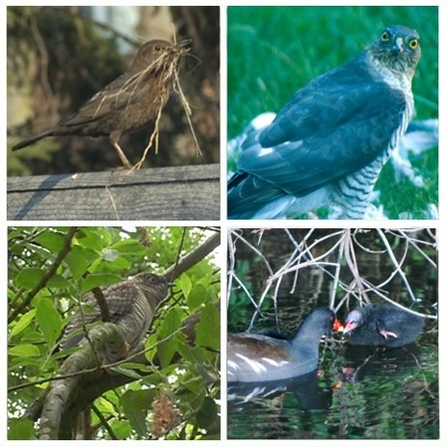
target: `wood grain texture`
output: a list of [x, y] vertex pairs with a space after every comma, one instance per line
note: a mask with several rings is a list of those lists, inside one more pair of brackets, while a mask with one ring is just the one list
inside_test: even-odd
[[89, 173], [8, 178], [7, 189], [7, 220], [194, 220], [220, 220], [220, 168], [218, 164], [148, 169], [130, 172], [124, 171], [113, 171]]

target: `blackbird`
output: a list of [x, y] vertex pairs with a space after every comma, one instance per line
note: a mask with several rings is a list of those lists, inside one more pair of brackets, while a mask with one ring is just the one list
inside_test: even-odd
[[12, 149], [14, 151], [30, 145], [47, 136], [64, 136], [77, 135], [93, 137], [109, 136], [110, 142], [115, 148], [125, 168], [129, 169], [133, 167], [118, 144], [122, 134], [134, 132], [142, 129], [152, 122], [157, 121], [169, 97], [177, 67], [182, 56], [190, 50], [185, 47], [190, 41], [184, 41], [174, 45], [164, 40], [151, 40], [142, 45], [133, 60], [128, 70], [97, 93], [80, 108], [77, 112], [50, 129], [16, 144]]

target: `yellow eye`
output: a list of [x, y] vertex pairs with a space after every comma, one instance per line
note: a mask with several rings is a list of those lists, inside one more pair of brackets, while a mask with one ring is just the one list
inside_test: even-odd
[[415, 49], [418, 47], [418, 40], [414, 38], [409, 41], [409, 47], [414, 50]]
[[384, 42], [388, 42], [390, 39], [390, 35], [388, 31], [386, 31], [382, 33], [381, 37], [381, 41]]

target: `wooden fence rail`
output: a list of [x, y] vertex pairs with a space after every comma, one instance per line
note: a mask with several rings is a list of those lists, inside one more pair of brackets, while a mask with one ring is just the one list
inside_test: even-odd
[[7, 216], [9, 221], [18, 220], [134, 220], [220, 220], [220, 165], [196, 165], [179, 167], [154, 168], [130, 172], [116, 171], [76, 174], [8, 178], [7, 187]]

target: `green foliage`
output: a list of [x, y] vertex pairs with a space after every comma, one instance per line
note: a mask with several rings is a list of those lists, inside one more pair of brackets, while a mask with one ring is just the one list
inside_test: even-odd
[[20, 418], [14, 418], [10, 420], [10, 429], [8, 435], [8, 440], [26, 440], [33, 439], [34, 435], [34, 431], [33, 422], [29, 420], [27, 420]]
[[58, 338], [63, 327], [63, 321], [61, 316], [57, 310], [53, 306], [51, 299], [43, 297], [36, 302], [36, 322], [49, 346], [53, 346]]
[[[8, 300], [9, 304], [8, 349], [9, 392], [8, 409], [8, 439], [36, 439], [35, 425], [24, 417], [24, 412], [48, 384], [37, 382], [56, 375], [60, 364], [60, 355], [54, 349], [69, 317], [83, 300], [83, 295], [95, 287], [106, 287], [143, 271], [151, 271], [161, 274], [177, 260], [181, 246], [180, 257], [188, 254], [211, 235], [206, 229], [171, 227], [158, 227], [131, 229], [116, 227], [84, 227], [77, 229], [70, 244], [66, 246], [67, 235], [71, 229], [62, 227], [10, 227], [8, 232], [9, 258]], [[158, 310], [153, 322], [146, 346], [152, 349], [146, 353], [150, 365], [129, 362], [113, 366], [113, 370], [135, 380], [122, 388], [105, 392], [94, 404], [107, 422], [109, 431], [105, 430], [97, 416], [93, 413], [93, 423], [99, 425], [96, 438], [110, 439], [112, 432], [117, 439], [151, 439], [158, 437], [151, 433], [152, 405], [162, 394], [168, 392], [179, 415], [164, 436], [174, 439], [214, 439], [218, 437], [219, 419], [216, 400], [220, 395], [218, 350], [220, 343], [220, 321], [218, 309], [218, 299], [220, 291], [220, 275], [214, 262], [208, 258], [202, 260], [175, 280], [171, 296]], [[186, 321], [193, 318], [192, 334], [184, 335], [182, 331]], [[215, 409], [206, 417], [202, 414], [205, 408], [212, 406], [209, 400], [214, 403]], [[48, 272], [56, 266], [54, 274], [47, 278]]]
[[122, 395], [121, 402], [124, 413], [128, 419], [133, 428], [139, 436], [144, 437], [147, 432], [147, 427], [146, 422], [148, 409], [150, 408], [155, 396], [155, 390], [151, 389], [147, 390], [129, 390]]
[[157, 330], [157, 334], [159, 338], [158, 354], [162, 367], [169, 365], [177, 349], [177, 345], [180, 340], [176, 333], [180, 330], [182, 321], [182, 310], [176, 307], [173, 307], [168, 310], [164, 316], [163, 321], [159, 328]]
[[216, 306], [209, 302], [203, 308], [199, 322], [196, 326], [196, 339], [197, 343], [201, 346], [207, 347], [215, 349], [219, 349], [220, 343], [220, 337], [218, 331], [215, 329], [219, 327], [220, 318], [220, 314]]

